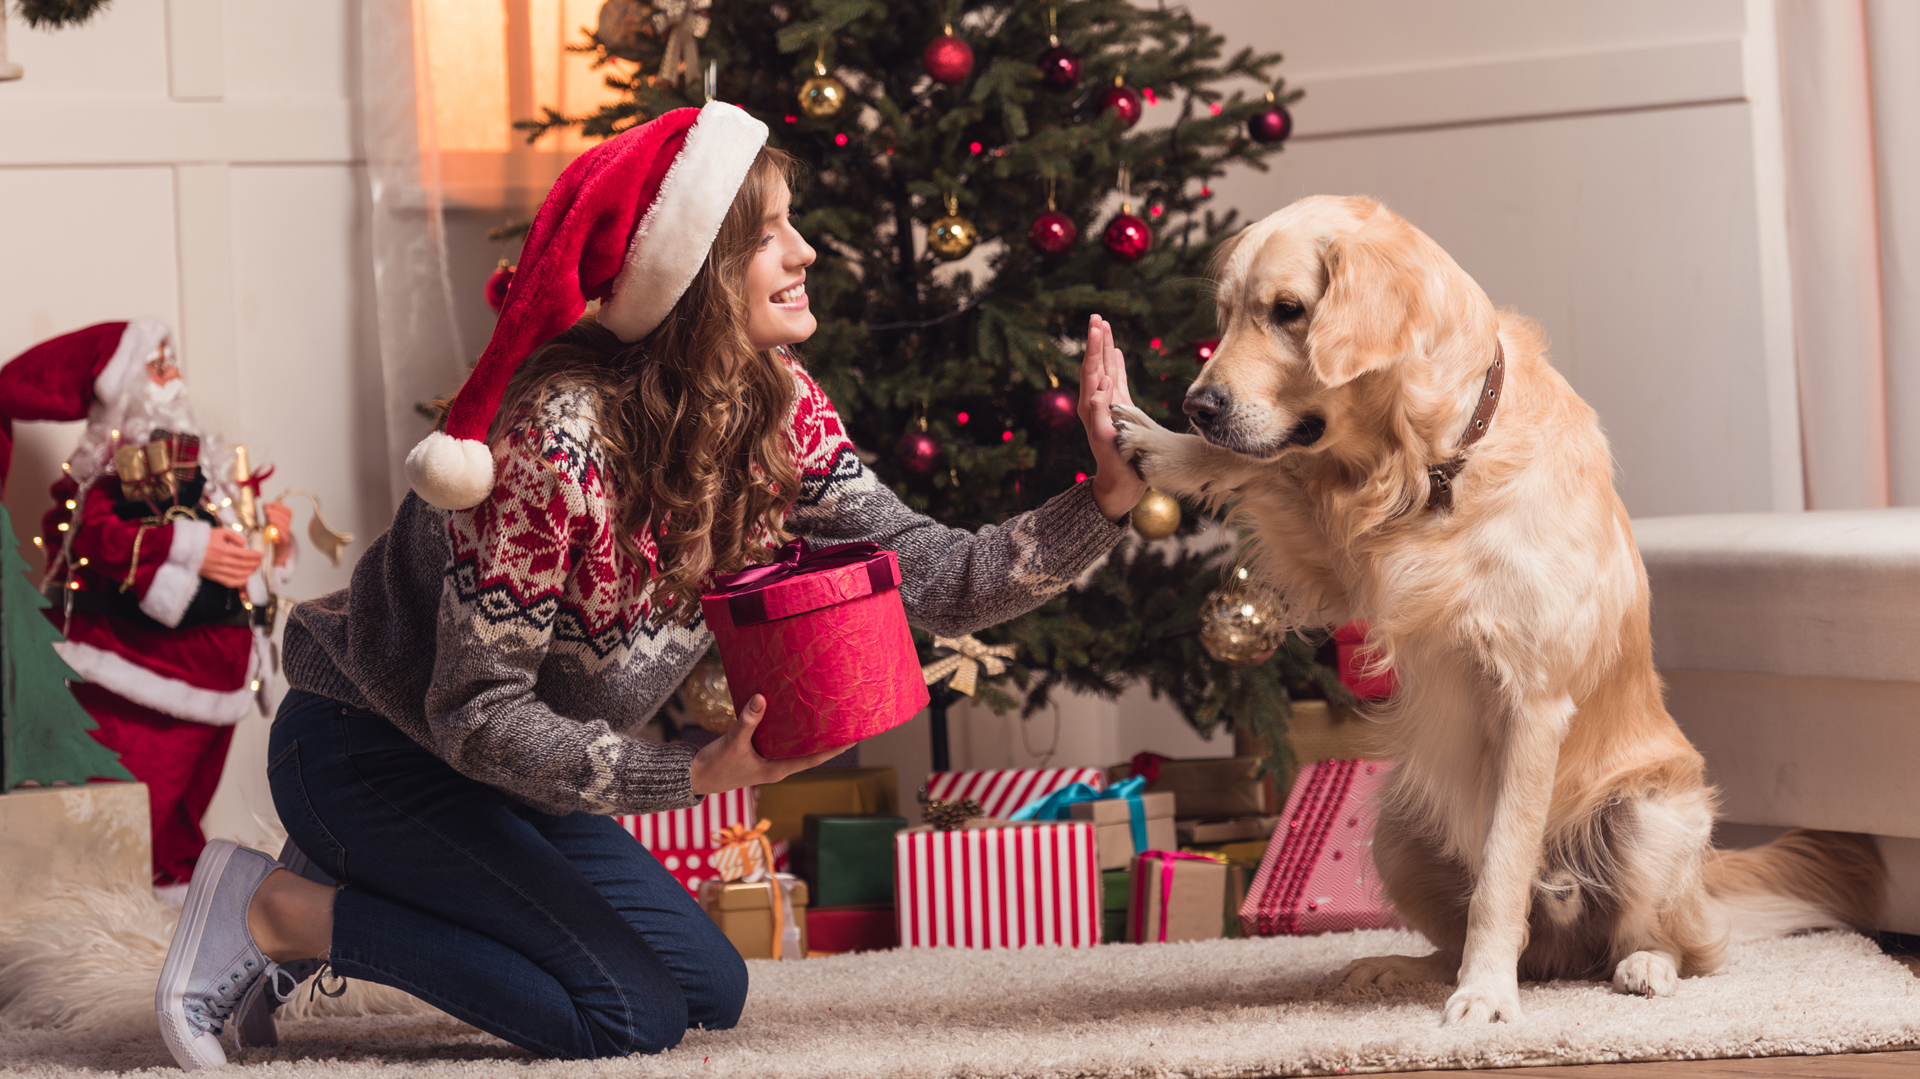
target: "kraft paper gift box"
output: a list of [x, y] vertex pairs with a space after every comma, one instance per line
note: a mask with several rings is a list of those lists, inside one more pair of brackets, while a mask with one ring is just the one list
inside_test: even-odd
[[804, 838], [804, 820], [807, 815], [894, 815], [898, 813], [898, 775], [892, 767], [823, 769], [797, 773], [777, 783], [757, 787], [759, 817], [771, 821], [768, 839], [798, 841]]
[[893, 836], [908, 826], [906, 818], [889, 815], [808, 815], [804, 819], [804, 841], [797, 847], [800, 876], [807, 881], [814, 904], [821, 907], [872, 905], [891, 906], [894, 900]]
[[[786, 874], [779, 874], [771, 881], [754, 882], [709, 880], [702, 885], [699, 900], [726, 937], [734, 944], [744, 959], [775, 959], [773, 944], [777, 934], [784, 936], [781, 959], [800, 959], [805, 957], [808, 944], [806, 906], [808, 895], [805, 882]], [[783, 888], [782, 911], [775, 912], [772, 887]], [[791, 918], [795, 934], [781, 934], [785, 915]], [[797, 951], [788, 945], [797, 938]]]
[[1171, 942], [1211, 939], [1223, 936], [1222, 914], [1228, 881], [1228, 865], [1209, 857], [1152, 849], [1134, 860], [1128, 908], [1128, 939], [1138, 943]]
[[1148, 793], [1132, 798], [1102, 799], [1072, 803], [1069, 809], [1071, 819], [1093, 823], [1100, 868], [1105, 870], [1126, 868], [1131, 864], [1137, 852], [1143, 850], [1171, 850], [1177, 845], [1174, 823], [1175, 795], [1168, 793]]
[[1091, 947], [1099, 943], [1102, 929], [1102, 879], [1096, 863], [1092, 823], [1076, 822], [1020, 824], [976, 821], [961, 830], [940, 831], [922, 826], [895, 835], [897, 913], [900, 946], [1010, 949], [1037, 946]]
[[1266, 782], [1257, 757], [1175, 759], [1140, 753], [1131, 764], [1114, 766], [1109, 778], [1116, 783], [1138, 775], [1145, 779], [1146, 793], [1172, 792], [1178, 797], [1179, 815], [1186, 819], [1255, 817], [1269, 814]]
[[1175, 821], [1176, 833], [1182, 846], [1221, 844], [1238, 841], [1258, 840], [1263, 847], [1278, 821], [1278, 817], [1244, 817], [1219, 821], [1180, 819]]
[[783, 546], [776, 561], [715, 577], [715, 591], [702, 596], [702, 614], [716, 638], [736, 712], [757, 692], [765, 697], [768, 709], [752, 739], [763, 757], [779, 760], [846, 746], [904, 723], [930, 702], [898, 590], [901, 579], [897, 556], [872, 544], [844, 544], [810, 550], [802, 539]]
[[[713, 863], [717, 847], [679, 849], [667, 848], [649, 850], [661, 865], [693, 895], [698, 896], [701, 886], [709, 880], [718, 879], [719, 874]], [[775, 871], [790, 872], [790, 846], [785, 840], [771, 844]]]
[[1372, 798], [1392, 768], [1390, 763], [1361, 760], [1321, 761], [1302, 771], [1294, 784], [1284, 813], [1239, 911], [1245, 935], [1300, 935], [1373, 928], [1398, 928], [1404, 924], [1385, 895], [1371, 856], [1375, 812]]
[[1099, 768], [1054, 768], [1050, 769], [1009, 769], [930, 773], [926, 785], [927, 798], [957, 800], [970, 798], [980, 803], [983, 817], [1004, 819], [1031, 802], [1076, 783], [1082, 783], [1098, 791], [1108, 786], [1104, 773]]

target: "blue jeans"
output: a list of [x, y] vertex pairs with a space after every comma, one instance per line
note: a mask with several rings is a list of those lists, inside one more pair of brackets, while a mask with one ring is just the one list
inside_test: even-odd
[[282, 702], [270, 736], [269, 777], [278, 813], [299, 849], [342, 884], [335, 899], [331, 962], [337, 973], [399, 988], [489, 1033], [544, 1056], [581, 1059], [673, 1048], [689, 1027], [726, 1028], [737, 1023], [747, 990], [746, 967], [735, 949], [680, 883], [610, 817], [583, 813], [549, 816], [458, 773], [379, 715], [296, 690]]

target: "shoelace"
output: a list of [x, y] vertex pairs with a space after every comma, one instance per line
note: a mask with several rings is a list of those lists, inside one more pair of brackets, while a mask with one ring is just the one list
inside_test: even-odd
[[193, 1025], [203, 1031], [218, 1034], [223, 1033], [225, 1020], [230, 1017], [242, 996], [255, 979], [267, 971], [254, 969], [265, 961], [270, 969], [277, 966], [269, 961], [249, 959], [244, 961], [243, 968], [222, 979], [211, 996], [202, 996], [189, 1010], [189, 1017]]

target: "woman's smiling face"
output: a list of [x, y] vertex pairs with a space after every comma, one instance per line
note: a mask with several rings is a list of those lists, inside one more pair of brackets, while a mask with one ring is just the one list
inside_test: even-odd
[[790, 222], [791, 190], [782, 182], [775, 194], [773, 206], [764, 224], [760, 248], [747, 269], [745, 290], [749, 311], [747, 334], [755, 350], [765, 350], [806, 340], [818, 326], [810, 310], [805, 286], [806, 268], [815, 260], [815, 253]]

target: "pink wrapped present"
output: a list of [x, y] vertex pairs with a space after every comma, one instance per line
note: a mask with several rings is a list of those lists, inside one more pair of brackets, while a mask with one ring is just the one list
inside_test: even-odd
[[1055, 769], [1013, 769], [930, 773], [927, 782], [927, 797], [952, 800], [971, 798], [981, 803], [983, 815], [990, 818], [1006, 818], [1027, 804], [1074, 783], [1084, 783], [1096, 790], [1104, 790], [1107, 785], [1104, 771], [1096, 768], [1059, 768]]
[[657, 852], [664, 850], [699, 850], [715, 845], [715, 835], [730, 825], [752, 825], [758, 821], [756, 788], [745, 787], [722, 793], [705, 796], [700, 804], [691, 808], [640, 815], [625, 815], [615, 818], [644, 846]]
[[846, 746], [904, 723], [930, 702], [899, 594], [900, 573], [896, 555], [869, 543], [843, 544], [809, 551], [802, 539], [782, 547], [779, 560], [715, 578], [716, 591], [702, 596], [702, 613], [717, 639], [733, 703], [738, 712], [755, 692], [765, 695], [768, 710], [752, 740], [762, 756], [776, 760]]
[[1387, 763], [1361, 760], [1327, 760], [1307, 767], [1296, 778], [1284, 812], [1238, 913], [1244, 935], [1303, 935], [1360, 929], [1397, 928], [1404, 924], [1386, 897], [1372, 859], [1372, 841], [1375, 812], [1372, 798], [1393, 766]]
[[1092, 824], [1085, 821], [944, 830], [915, 829], [898, 833], [895, 840], [896, 903], [900, 946], [1008, 949], [1047, 945], [1090, 947], [1099, 943], [1102, 925], [1102, 880], [1096, 859]]

